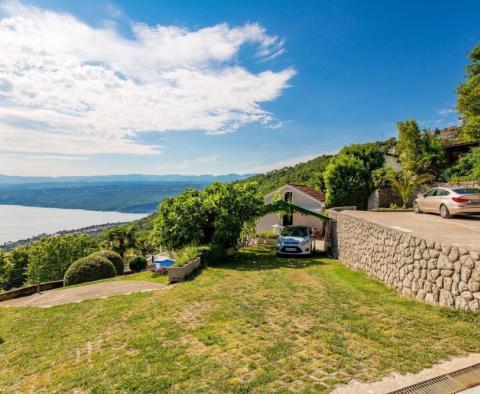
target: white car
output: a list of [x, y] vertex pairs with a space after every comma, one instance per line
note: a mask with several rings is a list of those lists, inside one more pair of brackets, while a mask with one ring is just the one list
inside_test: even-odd
[[311, 255], [313, 250], [313, 244], [314, 240], [309, 227], [305, 226], [298, 226], [293, 225], [284, 227], [277, 240], [276, 251], [277, 256], [290, 255]]

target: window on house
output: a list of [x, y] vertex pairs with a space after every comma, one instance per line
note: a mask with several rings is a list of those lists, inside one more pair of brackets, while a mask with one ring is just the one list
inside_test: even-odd
[[293, 224], [293, 214], [286, 214], [283, 216], [282, 225], [284, 226], [288, 226]]
[[286, 192], [284, 195], [284, 201], [288, 203], [292, 203], [293, 199], [293, 195], [292, 192]]

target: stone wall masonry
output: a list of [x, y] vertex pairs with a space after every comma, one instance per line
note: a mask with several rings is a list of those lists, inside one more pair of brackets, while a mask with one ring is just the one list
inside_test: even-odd
[[350, 216], [346, 213], [330, 210], [329, 215], [334, 221], [328, 223], [326, 237], [326, 248], [329, 254], [338, 259], [349, 268], [362, 270], [403, 294], [413, 297], [422, 302], [438, 304], [447, 307], [480, 312], [480, 252], [468, 250], [413, 236], [363, 219]]

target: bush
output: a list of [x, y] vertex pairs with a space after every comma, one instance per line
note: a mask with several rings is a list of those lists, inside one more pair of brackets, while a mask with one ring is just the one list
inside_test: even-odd
[[263, 231], [265, 232], [257, 233], [256, 235], [257, 237], [264, 238], [276, 239], [278, 238], [278, 234], [274, 231]]
[[188, 263], [198, 257], [201, 256], [202, 252], [202, 248], [193, 246], [187, 246], [180, 251], [176, 260], [175, 261], [175, 266], [182, 266]]
[[360, 209], [365, 209], [367, 205], [367, 201], [369, 196], [373, 190], [373, 184], [370, 173], [363, 161], [353, 156], [342, 154], [331, 160], [327, 167], [324, 175], [326, 188], [326, 207], [352, 206], [356, 206]]
[[211, 265], [220, 264], [225, 261], [228, 257], [226, 252], [226, 248], [222, 245], [212, 244], [213, 245], [205, 246], [200, 248], [201, 252], [202, 264], [206, 264]]
[[102, 279], [114, 277], [116, 276], [116, 271], [114, 265], [106, 258], [96, 254], [92, 254], [74, 262], [68, 269], [65, 274], [64, 281], [64, 285], [67, 286]]
[[147, 267], [148, 263], [146, 259], [142, 256], [134, 256], [129, 262], [129, 266], [131, 270], [135, 272], [139, 272], [143, 270]]
[[121, 256], [117, 253], [113, 251], [107, 250], [101, 250], [101, 251], [94, 253], [94, 255], [98, 255], [106, 258], [114, 265], [117, 275], [122, 275], [124, 272], [124, 262]]

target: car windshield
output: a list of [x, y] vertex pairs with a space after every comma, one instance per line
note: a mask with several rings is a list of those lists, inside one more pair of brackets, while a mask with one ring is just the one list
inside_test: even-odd
[[302, 237], [307, 237], [308, 235], [308, 231], [307, 227], [286, 227], [282, 230], [281, 235], [283, 236]]
[[454, 189], [453, 191], [459, 194], [480, 194], [480, 189], [476, 188], [460, 188], [458, 189]]

